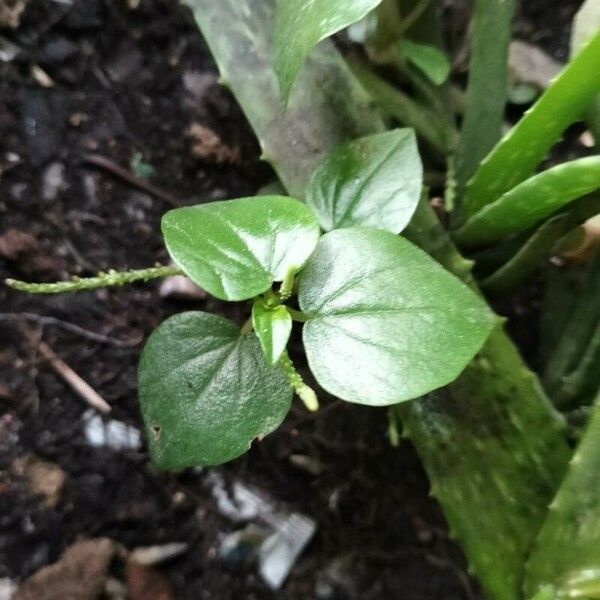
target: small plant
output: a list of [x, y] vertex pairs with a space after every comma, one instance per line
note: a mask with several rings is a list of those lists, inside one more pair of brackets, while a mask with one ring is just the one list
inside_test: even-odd
[[[290, 197], [274, 195], [217, 202], [171, 210], [162, 219], [162, 230], [168, 251], [178, 268], [211, 295], [229, 302], [251, 301], [251, 316], [242, 328], [219, 316], [200, 312], [188, 312], [169, 318], [152, 334], [142, 354], [139, 369], [139, 394], [153, 461], [161, 468], [176, 469], [196, 465], [215, 465], [232, 459], [246, 451], [253, 440], [272, 432], [287, 415], [294, 390], [310, 410], [318, 409], [316, 396], [297, 373], [286, 351], [294, 320], [302, 325], [304, 346], [310, 368], [318, 383], [328, 392], [346, 401], [383, 407], [419, 397], [454, 380], [483, 345], [496, 320], [481, 298], [410, 242], [397, 236], [409, 223], [421, 196], [422, 169], [412, 130], [397, 130], [352, 141], [333, 150], [316, 170], [306, 191], [306, 204]], [[107, 277], [41, 286], [37, 291], [63, 291], [107, 284]], [[169, 268], [151, 272], [155, 276], [175, 272]], [[112, 283], [121, 282], [115, 272]]]

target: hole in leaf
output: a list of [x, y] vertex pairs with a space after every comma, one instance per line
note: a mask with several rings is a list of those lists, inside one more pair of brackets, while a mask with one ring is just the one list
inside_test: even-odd
[[161, 429], [162, 428], [158, 425], [151, 425], [151, 427], [150, 427], [154, 441], [158, 441], [160, 437]]

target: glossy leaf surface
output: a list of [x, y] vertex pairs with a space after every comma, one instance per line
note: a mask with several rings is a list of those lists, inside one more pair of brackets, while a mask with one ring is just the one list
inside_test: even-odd
[[282, 369], [266, 365], [258, 340], [254, 334], [242, 334], [235, 324], [219, 316], [198, 312], [176, 314], [159, 326], [149, 338], [140, 360], [138, 381], [141, 408], [147, 431], [151, 458], [158, 468], [174, 470], [190, 466], [219, 464], [234, 459], [246, 451], [254, 439], [263, 437], [272, 431], [282, 422], [290, 407], [292, 392]]
[[600, 61], [600, 32], [573, 58], [548, 89], [502, 141], [498, 144], [484, 160], [468, 185], [464, 204], [465, 216], [470, 217], [529, 177], [567, 127], [582, 117], [584, 112], [593, 102], [600, 91], [600, 78], [597, 74]]
[[300, 268], [315, 248], [319, 235], [318, 223], [312, 210], [297, 200], [282, 196], [266, 196], [211, 203], [169, 211], [162, 219], [162, 230], [169, 253], [178, 266], [200, 287], [220, 299], [234, 301], [249, 299], [269, 289], [274, 281], [282, 281], [290, 268]]
[[556, 212], [571, 202], [595, 190], [600, 188], [600, 156], [593, 156], [565, 163], [541, 173], [523, 182], [494, 202], [486, 206], [467, 221], [456, 233], [455, 237], [462, 246], [474, 246], [494, 243], [511, 234], [524, 230]]
[[299, 277], [299, 305], [309, 317], [303, 328], [303, 338], [311, 371], [326, 390], [347, 401], [372, 405], [389, 405], [418, 397], [455, 379], [482, 346], [492, 329], [495, 319], [482, 300], [457, 279], [407, 240], [381, 230], [356, 228], [334, 231], [324, 236]]
[[292, 325], [292, 319], [286, 307], [282, 305], [271, 307], [266, 306], [263, 300], [259, 299], [254, 303], [252, 311], [252, 321], [254, 330], [259, 340], [266, 360], [268, 364], [273, 365], [278, 361], [285, 349], [291, 333]]
[[400, 233], [409, 222], [416, 208], [421, 194], [423, 170], [417, 147], [415, 135], [412, 129], [402, 129], [358, 139], [334, 149], [315, 172], [307, 190], [306, 203], [315, 210], [322, 228], [326, 231], [360, 225], [389, 230], [394, 233]]
[[311, 51], [317, 43], [361, 19], [377, 6], [382, 0], [302, 0], [277, 0], [274, 28], [274, 66], [279, 82], [282, 97], [287, 102], [294, 81], [303, 64]]

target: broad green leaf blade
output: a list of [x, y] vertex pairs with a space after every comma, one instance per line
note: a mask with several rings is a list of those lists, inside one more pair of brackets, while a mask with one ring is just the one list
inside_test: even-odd
[[297, 75], [309, 54], [317, 43], [363, 18], [381, 2], [380, 0], [314, 0], [277, 0], [274, 27], [274, 68], [278, 78], [282, 97], [286, 103]]
[[286, 307], [282, 305], [271, 307], [266, 306], [262, 299], [258, 299], [253, 305], [252, 314], [252, 322], [254, 330], [259, 340], [266, 360], [268, 364], [272, 365], [276, 364], [286, 347], [292, 330], [292, 319]]
[[468, 185], [464, 205], [465, 217], [470, 217], [529, 177], [567, 127], [581, 118], [584, 112], [592, 103], [600, 91], [600, 78], [598, 74], [600, 61], [600, 33], [598, 33], [572, 60], [548, 89], [509, 133], [492, 151], [484, 160]]
[[303, 339], [310, 367], [318, 382], [328, 391], [346, 401], [372, 405], [388, 405], [415, 398], [454, 380], [482, 346], [496, 321], [484, 302], [465, 285], [411, 243], [386, 231], [358, 228], [335, 231], [325, 235], [299, 277], [299, 305], [309, 317], [303, 328]]
[[534, 176], [517, 186], [494, 202], [484, 207], [467, 221], [455, 234], [455, 238], [462, 246], [469, 247], [492, 244], [511, 234], [524, 230], [553, 214], [571, 202], [600, 188], [600, 156], [593, 156], [565, 163]]
[[169, 212], [162, 218], [162, 230], [169, 253], [178, 266], [199, 286], [216, 297], [224, 300], [239, 301], [254, 297], [268, 290], [274, 281], [282, 281], [290, 269], [301, 267], [315, 248], [320, 233], [315, 215], [306, 205], [294, 199], [282, 196], [265, 196], [253, 198], [245, 198], [176, 209]]
[[476, 171], [480, 163], [499, 141], [501, 137], [507, 94], [507, 79], [509, 46], [511, 37], [515, 0], [476, 0], [472, 25], [469, 77], [465, 111], [456, 156], [457, 199], [461, 204], [467, 182]]
[[446, 56], [439, 50], [433, 46], [413, 42], [409, 40], [402, 40], [399, 45], [401, 56], [415, 66], [425, 74], [430, 81], [436, 85], [441, 85], [447, 80], [450, 73], [451, 66]]
[[553, 584], [557, 591], [557, 598], [600, 598], [600, 487], [599, 483], [600, 465], [600, 396], [592, 413], [588, 427], [571, 460], [567, 474], [556, 496], [550, 506], [548, 517], [541, 530], [527, 566], [526, 594], [533, 594], [544, 585]]
[[416, 208], [421, 194], [423, 171], [414, 133], [411, 129], [401, 129], [359, 139], [343, 145], [333, 150], [315, 172], [307, 189], [306, 202], [315, 210], [321, 226], [326, 231], [359, 225], [388, 230], [399, 234], [409, 222]]
[[160, 325], [151, 335], [143, 351], [138, 372], [139, 393], [142, 413], [147, 431], [151, 459], [161, 469], [175, 470], [191, 466], [220, 464], [242, 455], [255, 438], [261, 438], [276, 429], [283, 420], [291, 406], [292, 392], [282, 369], [266, 365], [257, 337], [252, 334], [242, 334], [235, 324], [219, 316], [198, 312], [177, 314]]

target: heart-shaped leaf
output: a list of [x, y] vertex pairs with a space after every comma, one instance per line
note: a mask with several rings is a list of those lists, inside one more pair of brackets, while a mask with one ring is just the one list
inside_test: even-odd
[[150, 337], [144, 349], [139, 366], [139, 393], [142, 413], [147, 430], [151, 458], [158, 468], [173, 470], [190, 466], [219, 464], [234, 459], [246, 451], [255, 438], [262, 438], [279, 426], [290, 408], [292, 392], [282, 368], [266, 365], [258, 340], [254, 334], [242, 334], [235, 324], [221, 317], [201, 312], [189, 312], [175, 315], [159, 326]]
[[299, 304], [309, 318], [303, 329], [304, 344], [311, 370], [320, 384], [329, 392], [347, 401], [371, 405], [388, 405], [415, 398], [452, 381], [459, 375], [483, 344], [497, 321], [484, 302], [464, 284], [410, 242], [385, 231], [358, 228], [334, 231], [322, 237], [314, 253], [299, 276]]
[[277, 0], [274, 29], [274, 69], [279, 81], [282, 96], [286, 104], [294, 81], [308, 55], [317, 43], [361, 19], [379, 4], [382, 0]]
[[254, 297], [268, 290], [274, 281], [282, 281], [290, 270], [301, 268], [314, 249], [320, 234], [316, 218], [312, 210], [297, 200], [283, 196], [264, 196], [218, 202], [176, 209], [165, 214], [162, 220], [162, 229], [168, 251], [175, 262], [197, 285], [216, 297], [224, 300], [239, 301]]
[[420, 198], [423, 172], [413, 129], [401, 129], [358, 139], [333, 150], [315, 172], [308, 187], [306, 202], [316, 211], [321, 227], [326, 231], [359, 225], [389, 230], [394, 233], [400, 233], [411, 219]]
[[255, 332], [260, 342], [265, 357], [268, 364], [273, 365], [278, 361], [285, 349], [291, 333], [292, 325], [292, 319], [286, 307], [282, 305], [271, 307], [267, 306], [262, 299], [258, 299], [253, 305], [252, 316], [252, 321]]

